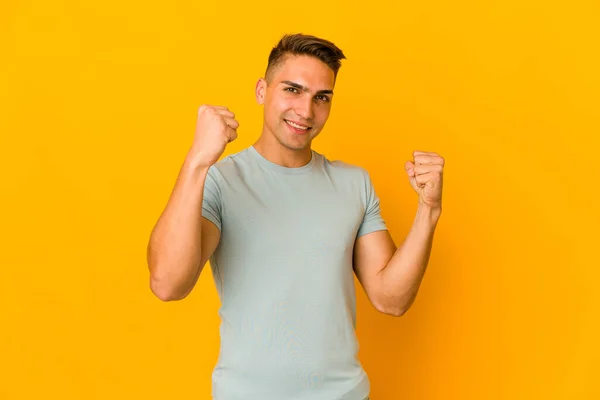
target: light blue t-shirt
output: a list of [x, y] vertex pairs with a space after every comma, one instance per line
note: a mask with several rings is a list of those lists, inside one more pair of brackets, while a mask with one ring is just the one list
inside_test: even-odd
[[355, 335], [356, 315], [353, 267], [353, 246], [357, 237], [374, 231], [388, 229], [380, 214], [379, 202], [366, 169], [338, 161], [331, 161], [312, 149], [312, 160], [302, 167], [289, 168], [270, 162], [252, 146], [226, 157], [210, 167], [206, 180], [203, 205], [203, 216], [213, 222], [221, 231], [220, 242], [209, 262], [221, 302], [220, 349], [219, 358], [212, 375], [212, 395], [214, 400], [363, 400], [369, 396], [370, 382], [357, 356], [359, 346]]

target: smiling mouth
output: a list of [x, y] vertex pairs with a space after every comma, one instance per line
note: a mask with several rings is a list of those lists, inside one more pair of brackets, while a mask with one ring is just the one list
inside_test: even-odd
[[312, 128], [313, 127], [303, 125], [287, 120], [284, 119], [285, 122], [292, 127], [296, 129], [304, 130], [308, 130]]

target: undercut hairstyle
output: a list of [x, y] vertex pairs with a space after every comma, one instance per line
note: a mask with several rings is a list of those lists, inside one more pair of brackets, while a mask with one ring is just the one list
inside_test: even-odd
[[299, 34], [287, 34], [283, 36], [277, 44], [271, 51], [268, 59], [268, 63], [265, 74], [265, 79], [270, 83], [272, 76], [271, 72], [278, 66], [284, 62], [287, 56], [291, 55], [295, 56], [306, 55], [314, 57], [326, 64], [334, 71], [334, 83], [341, 65], [341, 60], [346, 58], [342, 50], [333, 43], [329, 41], [315, 36], [298, 33]]

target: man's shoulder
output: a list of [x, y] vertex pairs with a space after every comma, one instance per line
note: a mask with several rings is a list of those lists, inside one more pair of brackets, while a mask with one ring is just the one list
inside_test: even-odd
[[241, 164], [248, 164], [248, 152], [249, 148], [245, 148], [234, 153], [229, 154], [225, 156], [215, 163], [209, 168], [209, 173], [218, 175], [222, 176], [226, 176], [236, 172], [241, 166]]
[[323, 159], [323, 164], [324, 168], [328, 170], [332, 173], [351, 178], [361, 180], [368, 176], [368, 172], [366, 168], [358, 164], [352, 163], [348, 161], [339, 159], [333, 159], [326, 156], [320, 153], [316, 153]]

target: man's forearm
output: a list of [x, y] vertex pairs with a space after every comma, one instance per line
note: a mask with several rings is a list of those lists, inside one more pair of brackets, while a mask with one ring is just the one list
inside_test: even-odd
[[204, 186], [209, 166], [205, 165], [200, 161], [188, 156], [185, 161], [179, 173], [175, 186], [164, 210], [152, 232], [148, 247], [148, 264], [151, 275], [151, 288], [156, 295], [163, 299], [179, 298], [181, 293], [186, 293], [195, 282], [202, 267], [200, 263], [202, 251], [201, 246], [202, 241], [201, 232], [202, 207]]
[[429, 261], [435, 229], [441, 214], [441, 208], [432, 208], [423, 204], [419, 204], [413, 224], [410, 231], [405, 240], [392, 257], [384, 269], [380, 272], [384, 291], [387, 299], [387, 306], [393, 315], [402, 315], [411, 306], [415, 299]]

